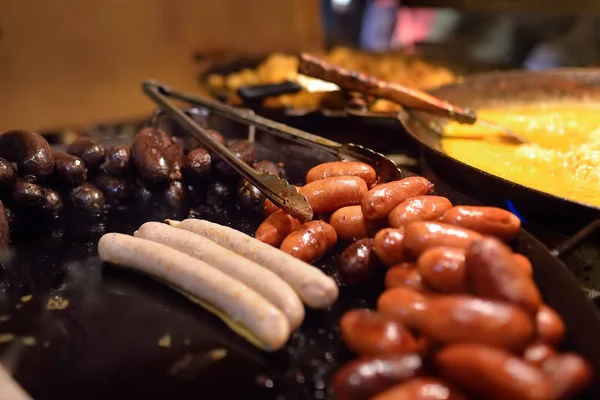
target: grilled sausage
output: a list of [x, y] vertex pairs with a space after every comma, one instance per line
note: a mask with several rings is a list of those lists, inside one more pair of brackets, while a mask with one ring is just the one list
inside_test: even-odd
[[166, 224], [155, 222], [149, 222], [144, 224], [135, 232], [133, 236], [160, 243], [180, 251], [204, 262], [216, 268], [254, 290], [276, 306], [286, 315], [292, 329], [296, 329], [302, 322], [304, 318], [304, 308], [302, 302], [290, 286], [278, 276], [269, 270], [231, 251], [224, 248], [204, 237], [182, 229], [177, 229]]
[[0, 158], [0, 191], [5, 190], [11, 190], [16, 182], [17, 178], [17, 172], [10, 161], [4, 158]]
[[88, 214], [95, 215], [102, 214], [105, 202], [105, 197], [101, 190], [89, 183], [84, 183], [84, 184], [71, 190], [69, 194], [70, 201], [76, 209]]
[[48, 188], [43, 188], [44, 200], [41, 206], [42, 211], [50, 215], [57, 215], [62, 209], [64, 204], [61, 195], [56, 191], [52, 189]]
[[261, 210], [264, 203], [265, 197], [262, 192], [248, 181], [243, 178], [238, 185], [237, 195], [240, 206], [245, 209], [251, 212], [255, 212]]
[[465, 252], [463, 249], [448, 247], [434, 247], [427, 250], [420, 255], [417, 261], [417, 268], [425, 283], [429, 286], [439, 291], [447, 293], [463, 293], [467, 291], [465, 273]]
[[66, 152], [83, 160], [89, 172], [94, 171], [104, 162], [105, 149], [101, 144], [94, 140], [86, 137], [79, 137], [67, 147]]
[[416, 267], [411, 263], [404, 263], [390, 268], [387, 272], [385, 278], [385, 288], [402, 287], [408, 287], [420, 292], [427, 292], [428, 289], [424, 283], [421, 275]]
[[377, 178], [376, 172], [370, 165], [360, 162], [348, 162], [338, 161], [336, 162], [328, 162], [320, 164], [310, 169], [306, 175], [306, 182], [310, 183], [315, 181], [333, 177], [346, 176], [355, 176], [364, 180], [369, 188], [376, 182]]
[[492, 237], [487, 237], [473, 243], [467, 251], [465, 259], [467, 283], [470, 291], [474, 294], [488, 298], [507, 301], [520, 306], [532, 313], [537, 311], [541, 303], [541, 296], [532, 278], [521, 271], [517, 265], [511, 249], [500, 241]]
[[470, 229], [485, 235], [493, 235], [505, 241], [510, 241], [515, 238], [520, 230], [521, 224], [520, 219], [513, 214], [505, 210], [494, 207], [470, 206], [456, 206], [447, 211], [441, 220], [446, 223]]
[[361, 205], [354, 205], [341, 208], [333, 213], [330, 218], [329, 222], [335, 230], [339, 238], [349, 241], [354, 241], [360, 239], [369, 237], [370, 229], [362, 214]]
[[530, 364], [538, 368], [542, 366], [545, 361], [556, 354], [554, 349], [548, 345], [541, 342], [535, 342], [528, 345], [523, 352], [523, 359]]
[[544, 304], [542, 304], [537, 311], [535, 321], [538, 339], [544, 343], [555, 346], [560, 344], [560, 343], [564, 337], [566, 329], [563, 321], [558, 313], [548, 306]]
[[315, 308], [325, 308], [334, 303], [338, 295], [338, 288], [334, 280], [318, 269], [283, 252], [234, 229], [203, 220], [193, 219], [188, 219], [181, 222], [173, 221], [167, 221], [172, 225], [178, 228], [188, 230], [205, 237], [230, 250], [247, 258], [272, 271], [292, 286], [306, 305]]
[[17, 163], [17, 168], [18, 172], [22, 177], [33, 176], [39, 179], [43, 180], [51, 175], [54, 169], [54, 161], [50, 147], [47, 141], [42, 136], [35, 132], [19, 130], [13, 130], [0, 135], [0, 156], [12, 162]]
[[27, 207], [37, 207], [42, 205], [45, 200], [45, 196], [43, 188], [39, 185], [28, 181], [23, 179], [18, 179], [16, 183], [13, 188], [12, 196], [13, 200], [17, 205]]
[[385, 291], [378, 299], [377, 304], [378, 311], [391, 315], [408, 326], [414, 326], [417, 322], [423, 318], [423, 315], [426, 311], [429, 303], [428, 299], [425, 295], [407, 287], [397, 287]]
[[185, 155], [182, 146], [177, 143], [173, 143], [165, 148], [165, 155], [169, 162], [171, 167], [171, 171], [169, 177], [170, 180], [181, 180], [183, 176], [181, 171], [184, 169], [185, 161]]
[[114, 146], [106, 150], [105, 158], [103, 163], [100, 168], [105, 173], [109, 175], [118, 177], [126, 174], [130, 170], [131, 152], [131, 147], [128, 145], [117, 145], [119, 146]]
[[281, 209], [267, 198], [265, 198], [263, 205], [263, 213], [265, 216], [269, 216], [279, 210]]
[[388, 214], [397, 206], [409, 198], [428, 194], [432, 192], [434, 185], [423, 177], [409, 177], [401, 180], [378, 185], [366, 193], [362, 199], [361, 204], [363, 214], [367, 220], [378, 220], [387, 218]]
[[269, 172], [273, 174], [278, 176], [283, 179], [286, 179], [287, 175], [283, 163], [276, 163], [272, 161], [268, 160], [262, 160], [254, 164], [254, 169], [260, 172]]
[[289, 254], [305, 262], [313, 262], [321, 257], [337, 243], [337, 236], [332, 226], [322, 221], [311, 221], [301, 225], [287, 236], [281, 244], [280, 249], [284, 252]]
[[435, 358], [436, 365], [444, 377], [466, 389], [479, 395], [486, 399], [495, 400], [513, 399], [518, 400], [546, 400], [557, 397], [551, 397], [551, 384], [541, 371], [507, 352], [500, 349], [478, 344], [455, 344], [447, 347], [438, 352]]
[[65, 153], [59, 152], [54, 152], [53, 157], [55, 161], [55, 167], [53, 177], [59, 184], [71, 187], [80, 186], [86, 181], [86, 166], [81, 158]]
[[282, 210], [280, 210], [267, 217], [259, 226], [255, 234], [256, 239], [275, 247], [279, 247], [287, 236], [301, 225], [301, 221], [289, 215]]
[[467, 398], [455, 388], [437, 379], [425, 377], [427, 378], [416, 378], [394, 386], [387, 390], [373, 397], [372, 400], [466, 400]]
[[357, 285], [366, 283], [369, 279], [373, 277], [379, 266], [379, 262], [374, 251], [374, 240], [369, 238], [365, 238], [354, 243], [344, 250], [339, 256], [338, 261], [337, 270], [342, 281], [349, 285]]
[[318, 214], [323, 213], [330, 213], [343, 207], [360, 204], [361, 199], [368, 189], [365, 181], [358, 177], [343, 176], [341, 177], [334, 177], [320, 180], [309, 183], [298, 190], [300, 194], [305, 195], [314, 213]]
[[129, 178], [125, 176], [116, 176], [103, 173], [97, 176], [94, 180], [94, 185], [103, 192], [106, 199], [110, 202], [121, 202], [129, 198], [133, 192], [133, 184]]
[[229, 323], [239, 324], [253, 335], [256, 339], [254, 343], [267, 350], [276, 350], [282, 347], [290, 336], [290, 326], [284, 314], [266, 299], [245, 285], [206, 263], [179, 251], [158, 243], [121, 234], [111, 233], [103, 236], [98, 243], [98, 252], [103, 261], [143, 272], [168, 283], [188, 295], [198, 299], [212, 307], [207, 309], [213, 313], [213, 306], [219, 311], [217, 315]]
[[580, 356], [572, 353], [565, 353], [549, 357], [542, 365], [542, 371], [550, 381], [552, 396], [553, 399], [571, 398], [577, 395], [592, 379], [593, 375], [591, 366]]
[[474, 231], [446, 224], [431, 222], [412, 222], [405, 228], [404, 239], [404, 247], [408, 256], [417, 257], [429, 248], [441, 246], [454, 247], [463, 249], [467, 249], [472, 243], [483, 238], [480, 234]]
[[390, 267], [399, 264], [405, 260], [404, 251], [404, 237], [405, 239], [404, 229], [387, 228], [380, 231], [375, 235], [374, 242], [374, 246], [375, 252], [379, 260], [385, 265]]
[[10, 227], [6, 210], [2, 201], [0, 199], [0, 251], [8, 249], [10, 241]]
[[411, 198], [404, 201], [393, 209], [388, 216], [388, 225], [395, 228], [408, 225], [409, 223], [417, 221], [431, 221], [439, 219], [446, 211], [452, 208], [452, 203], [446, 197], [438, 196], [430, 196], [426, 195]]
[[185, 206], [188, 195], [188, 190], [186, 185], [181, 181], [174, 180], [169, 182], [167, 187], [162, 193], [162, 199], [167, 206], [173, 208], [179, 208]]
[[191, 177], [197, 179], [206, 179], [210, 177], [212, 172], [212, 158], [209, 152], [203, 148], [200, 147], [193, 150], [188, 153], [185, 159], [185, 172]]
[[533, 272], [533, 268], [531, 263], [524, 255], [517, 253], [513, 253], [513, 258], [515, 259], [515, 263], [526, 275], [531, 276], [532, 276]]
[[166, 153], [166, 147], [171, 143], [165, 143], [164, 132], [159, 131], [152, 128], [143, 128], [135, 137], [131, 149], [131, 155], [136, 169], [139, 175], [145, 183], [152, 184], [166, 184], [170, 177], [172, 172], [171, 163]]

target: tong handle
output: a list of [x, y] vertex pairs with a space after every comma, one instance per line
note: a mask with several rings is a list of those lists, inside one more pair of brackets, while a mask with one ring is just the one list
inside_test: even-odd
[[298, 72], [302, 74], [334, 83], [344, 90], [354, 91], [389, 100], [407, 108], [430, 112], [456, 121], [465, 124], [474, 124], [477, 120], [476, 114], [473, 110], [461, 108], [441, 99], [432, 96], [425, 92], [407, 87], [399, 84], [386, 82], [375, 77], [342, 68], [329, 63], [307, 53], [301, 53]]

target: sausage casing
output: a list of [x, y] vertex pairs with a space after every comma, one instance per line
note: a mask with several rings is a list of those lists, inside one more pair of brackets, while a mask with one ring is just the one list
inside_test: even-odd
[[171, 175], [171, 162], [166, 153], [166, 147], [171, 143], [165, 143], [166, 139], [162, 136], [165, 134], [152, 128], [144, 128], [135, 137], [131, 149], [131, 154], [136, 170], [143, 181], [149, 184], [163, 184], [167, 182]]
[[105, 149], [101, 144], [94, 140], [87, 137], [79, 137], [74, 142], [67, 146], [66, 152], [83, 160], [88, 170], [93, 171], [99, 167], [104, 161]]
[[13, 130], [0, 135], [0, 156], [12, 162], [16, 162], [19, 175], [24, 177], [29, 176], [34, 176], [41, 179], [48, 177], [53, 173], [54, 167], [54, 160], [50, 146], [46, 140], [39, 134], [31, 131]]
[[10, 239], [10, 228], [8, 218], [5, 207], [0, 199], [0, 250], [5, 250], [9, 247]]
[[438, 379], [426, 377], [424, 378], [416, 378], [394, 386], [384, 392], [373, 397], [372, 400], [466, 400], [467, 398], [455, 388]]
[[583, 358], [576, 354], [570, 353], [565, 353], [552, 356], [543, 362], [542, 366], [542, 370], [546, 376], [550, 379], [552, 395], [553, 399], [573, 398], [575, 396], [586, 387], [593, 377], [592, 368]]
[[11, 162], [9, 160], [0, 157], [0, 190], [9, 190], [13, 187], [16, 182], [17, 178], [17, 173]]
[[53, 155], [55, 162], [55, 167], [53, 177], [60, 184], [73, 187], [82, 185], [86, 179], [86, 167], [84, 162], [80, 158], [66, 153], [54, 152]]
[[456, 206], [446, 211], [441, 220], [445, 223], [459, 226], [476, 231], [484, 235], [490, 235], [495, 236], [505, 241], [509, 241], [515, 238], [519, 231], [521, 226], [521, 222], [519, 218], [508, 211], [495, 207], [473, 206]]
[[287, 236], [301, 225], [301, 221], [289, 215], [282, 210], [279, 210], [266, 218], [259, 226], [255, 234], [256, 239], [275, 247], [279, 247]]
[[326, 251], [333, 247], [337, 241], [337, 236], [334, 229], [330, 225], [323, 221], [311, 221], [301, 225], [287, 236], [281, 244], [281, 250], [305, 262], [311, 262], [316, 260], [324, 255]]
[[369, 225], [363, 217], [361, 207], [360, 205], [354, 205], [340, 208], [331, 215], [329, 222], [335, 230], [339, 238], [349, 241], [354, 241], [360, 239], [369, 237], [370, 231]]
[[322, 163], [310, 169], [306, 175], [306, 182], [310, 183], [315, 181], [333, 177], [346, 176], [354, 176], [359, 177], [365, 181], [368, 187], [372, 185], [376, 182], [377, 178], [376, 172], [370, 165], [360, 162], [350, 162], [338, 161], [336, 162], [332, 162]]
[[392, 210], [388, 216], [388, 226], [396, 228], [401, 226], [405, 226], [412, 222], [419, 221], [431, 221], [439, 219], [446, 211], [452, 208], [452, 203], [446, 197], [438, 196], [431, 196], [425, 195], [410, 198], [402, 202]]
[[402, 264], [389, 268], [385, 277], [385, 288], [402, 287], [408, 287], [421, 292], [429, 291], [423, 281], [423, 279], [417, 268], [411, 263], [402, 263]]
[[417, 257], [427, 249], [440, 246], [454, 247], [466, 249], [477, 240], [483, 239], [481, 235], [474, 231], [452, 225], [432, 222], [414, 222], [405, 227], [404, 240], [404, 248], [408, 255], [413, 257]]
[[130, 167], [131, 155], [131, 147], [128, 145], [117, 145], [119, 146], [114, 146], [106, 150], [105, 158], [103, 163], [100, 167], [102, 171], [111, 176], [121, 176], [127, 173]]
[[391, 266], [399, 264], [405, 260], [404, 251], [404, 237], [405, 239], [404, 229], [388, 228], [380, 230], [375, 236], [374, 241], [374, 249], [377, 256], [382, 263], [387, 266]]
[[348, 285], [354, 286], [366, 283], [373, 277], [379, 266], [379, 262], [374, 251], [374, 239], [366, 238], [357, 241], [345, 249], [340, 255], [338, 259], [337, 271], [342, 281]]
[[360, 204], [362, 198], [368, 189], [365, 181], [358, 177], [345, 176], [333, 177], [311, 182], [300, 188], [299, 193], [305, 196], [313, 210], [316, 214], [333, 212], [343, 207]]
[[464, 293], [467, 289], [465, 273], [465, 252], [463, 249], [448, 247], [434, 247], [427, 250], [420, 255], [417, 261], [417, 267], [420, 274], [426, 284], [432, 288], [441, 292], [448, 293]]
[[409, 198], [428, 194], [432, 192], [434, 185], [426, 179], [421, 177], [409, 177], [401, 180], [378, 185], [366, 193], [362, 199], [361, 205], [364, 216], [369, 220], [378, 220], [387, 218], [388, 214], [397, 206]]
[[535, 321], [538, 339], [544, 343], [555, 346], [560, 344], [560, 343], [564, 337], [566, 329], [563, 320], [557, 312], [543, 303], [539, 308], [536, 314]]

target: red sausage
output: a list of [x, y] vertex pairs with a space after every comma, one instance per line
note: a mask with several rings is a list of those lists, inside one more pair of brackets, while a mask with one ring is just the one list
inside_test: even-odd
[[339, 161], [337, 162], [329, 162], [320, 164], [309, 170], [306, 176], [306, 182], [310, 183], [314, 181], [333, 177], [344, 176], [354, 176], [362, 178], [369, 187], [376, 182], [377, 178], [375, 170], [370, 165], [360, 162], [349, 162]]
[[279, 210], [265, 219], [258, 228], [255, 234], [255, 238], [274, 247], [279, 247], [285, 238], [293, 231], [301, 225], [301, 221], [289, 215], [282, 210]]
[[410, 177], [401, 180], [378, 185], [365, 194], [360, 204], [364, 215], [369, 220], [376, 220], [385, 219], [392, 210], [401, 203], [409, 198], [432, 193], [434, 185], [426, 179], [421, 177]]
[[323, 256], [327, 250], [334, 246], [337, 241], [337, 236], [335, 230], [330, 225], [323, 221], [311, 221], [299, 226], [296, 230], [292, 231], [283, 241], [280, 248], [283, 251], [301, 260], [309, 263]]
[[452, 208], [452, 204], [446, 197], [438, 196], [425, 196], [418, 196], [408, 199], [401, 203], [392, 210], [388, 217], [388, 225], [395, 228], [407, 225], [412, 222], [419, 221], [431, 221], [439, 219], [446, 211]]

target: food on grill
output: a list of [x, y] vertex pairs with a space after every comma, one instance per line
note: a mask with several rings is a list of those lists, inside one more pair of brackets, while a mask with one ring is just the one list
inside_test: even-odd
[[3, 203], [0, 199], [0, 250], [4, 250], [8, 249], [10, 241], [10, 229], [8, 217]]
[[99, 143], [91, 138], [83, 137], [79, 137], [68, 146], [66, 150], [67, 153], [76, 156], [83, 160], [87, 168], [88, 172], [93, 172], [104, 162], [105, 148]]
[[23, 177], [31, 176], [43, 180], [49, 177], [54, 172], [54, 159], [49, 144], [42, 136], [35, 132], [20, 130], [14, 130], [3, 133], [0, 137], [0, 156], [8, 160], [17, 164], [18, 173]]
[[299, 259], [310, 263], [320, 258], [337, 243], [337, 234], [331, 225], [321, 220], [307, 222], [301, 225], [286, 236], [280, 246], [281, 250]]
[[55, 163], [54, 173], [53, 177], [56, 182], [62, 185], [73, 187], [82, 185], [86, 179], [86, 166], [81, 158], [65, 153], [58, 152], [54, 152], [53, 156]]
[[116, 176], [121, 176], [127, 173], [130, 167], [131, 153], [131, 147], [128, 145], [118, 145], [107, 149], [106, 152], [104, 161], [100, 167], [102, 171], [109, 175]]

